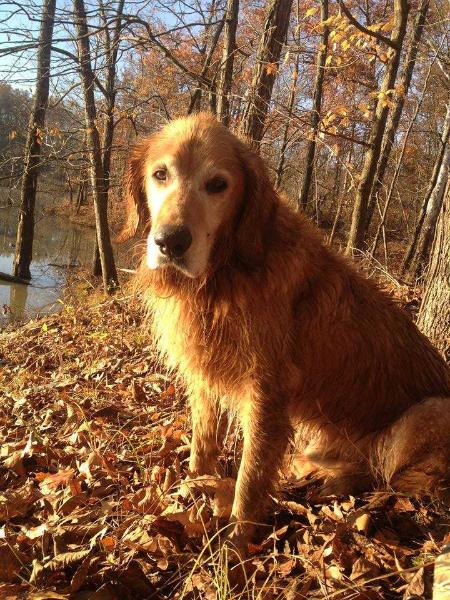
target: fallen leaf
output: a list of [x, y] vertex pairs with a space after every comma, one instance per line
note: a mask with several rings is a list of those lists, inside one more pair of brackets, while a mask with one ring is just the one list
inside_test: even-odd
[[406, 600], [412, 596], [423, 596], [425, 591], [424, 574], [424, 569], [420, 568], [416, 572], [407, 586], [402, 597]]
[[0, 542], [0, 581], [11, 583], [20, 580], [19, 575], [20, 572], [24, 563], [24, 559], [19, 552], [15, 550], [6, 542]]

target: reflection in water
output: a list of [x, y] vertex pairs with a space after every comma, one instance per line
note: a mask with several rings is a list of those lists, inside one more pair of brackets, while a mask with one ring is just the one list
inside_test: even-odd
[[78, 257], [80, 253], [80, 249], [82, 237], [81, 229], [72, 229], [70, 233], [71, 241], [70, 240], [69, 262], [71, 265], [75, 265]]
[[25, 317], [25, 311], [27, 302], [28, 294], [28, 286], [24, 285], [11, 285], [10, 296], [10, 303], [9, 305], [11, 310], [10, 315], [10, 321], [22, 321]]
[[[75, 266], [86, 266], [90, 264], [93, 251], [94, 230], [78, 226], [70, 222], [68, 217], [64, 218], [37, 214], [33, 250], [33, 261], [31, 266], [32, 280], [30, 286], [9, 283], [0, 280], [0, 310], [0, 328], [10, 322], [28, 318], [40, 312], [51, 312], [57, 310], [60, 306], [58, 302], [67, 271], [60, 267]], [[17, 207], [0, 209], [0, 271], [10, 274], [13, 266], [17, 221]]]

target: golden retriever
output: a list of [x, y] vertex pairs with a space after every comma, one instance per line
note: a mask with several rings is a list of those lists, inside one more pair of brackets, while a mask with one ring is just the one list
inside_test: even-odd
[[236, 410], [243, 430], [243, 450], [232, 513], [232, 541], [242, 547], [253, 533], [253, 522], [262, 520], [289, 442], [294, 439], [305, 460], [312, 462], [328, 476], [324, 493], [354, 493], [379, 483], [407, 493], [443, 493], [449, 481], [450, 435], [450, 374], [442, 357], [394, 302], [346, 261], [324, 245], [316, 228], [301, 214], [291, 209], [275, 191], [261, 158], [210, 115], [200, 114], [172, 122], [137, 146], [131, 158], [127, 179], [129, 215], [122, 239], [138, 232], [147, 238], [147, 254], [139, 272], [155, 340], [167, 366], [182, 375], [191, 404], [193, 427], [190, 466], [192, 474], [214, 474], [220, 444], [223, 409]]

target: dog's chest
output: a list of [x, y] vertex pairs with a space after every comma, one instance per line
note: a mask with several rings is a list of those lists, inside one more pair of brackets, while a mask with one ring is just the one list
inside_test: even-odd
[[169, 299], [156, 299], [152, 304], [152, 329], [156, 343], [168, 367], [179, 372], [188, 384], [203, 385], [211, 389], [215, 388], [220, 394], [240, 386], [250, 375], [254, 366], [254, 358], [251, 349], [251, 336], [246, 320], [234, 311], [229, 311], [225, 314], [218, 314], [211, 310], [201, 310], [193, 303], [181, 302], [169, 297]]

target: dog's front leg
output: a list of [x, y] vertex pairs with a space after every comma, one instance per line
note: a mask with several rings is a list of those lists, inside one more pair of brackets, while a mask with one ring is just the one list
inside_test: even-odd
[[190, 472], [194, 475], [210, 475], [214, 474], [216, 470], [217, 460], [223, 436], [223, 420], [221, 416], [219, 403], [203, 390], [192, 393], [190, 398], [192, 419], [192, 437], [189, 467]]
[[244, 439], [243, 453], [238, 475], [232, 513], [232, 520], [235, 524], [229, 536], [229, 541], [238, 548], [245, 551], [247, 543], [253, 535], [255, 524], [264, 518], [270, 495], [273, 491], [278, 479], [278, 474], [291, 433], [291, 429], [287, 410], [277, 401], [270, 397], [256, 399], [248, 405], [242, 420]]

